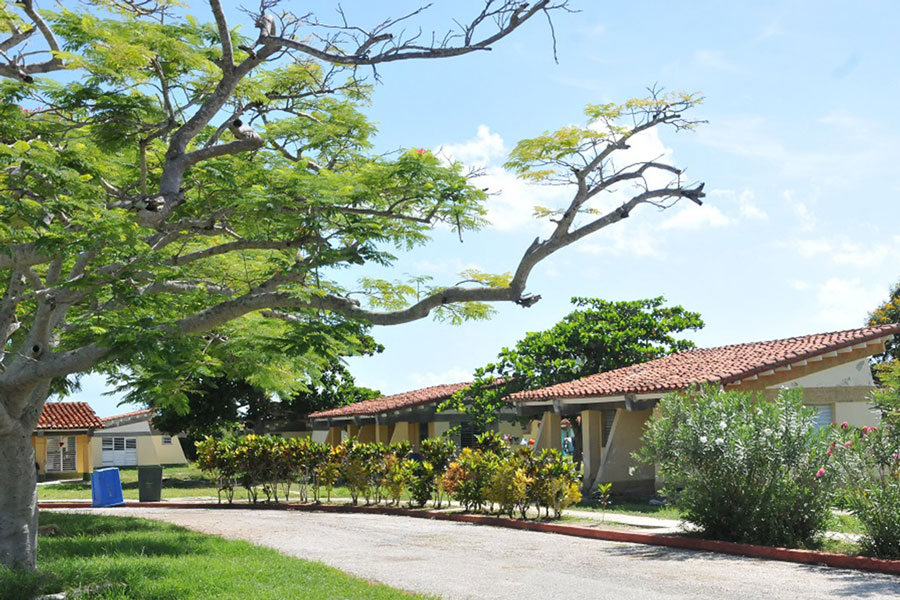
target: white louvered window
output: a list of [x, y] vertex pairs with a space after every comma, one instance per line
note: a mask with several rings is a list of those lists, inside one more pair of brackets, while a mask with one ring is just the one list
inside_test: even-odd
[[67, 436], [63, 437], [47, 437], [47, 452], [45, 468], [46, 472], [74, 472], [76, 469], [76, 440], [74, 436]]
[[814, 425], [817, 430], [830, 427], [834, 421], [833, 414], [833, 405], [815, 405], [810, 408], [816, 409], [817, 413], [814, 417]]

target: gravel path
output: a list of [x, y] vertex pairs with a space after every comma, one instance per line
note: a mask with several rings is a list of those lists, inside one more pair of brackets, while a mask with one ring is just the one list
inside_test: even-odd
[[241, 510], [115, 508], [85, 512], [159, 519], [200, 531], [269, 546], [289, 555], [320, 561], [366, 579], [379, 581], [394, 587], [437, 595], [445, 599], [560, 599], [573, 598], [630, 600], [647, 599], [745, 598], [749, 599], [900, 598], [900, 577], [631, 544], [600, 541], [458, 523], [378, 515]]

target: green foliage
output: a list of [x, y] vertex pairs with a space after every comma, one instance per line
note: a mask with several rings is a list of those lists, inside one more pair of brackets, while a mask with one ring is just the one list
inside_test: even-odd
[[548, 330], [529, 333], [512, 348], [503, 348], [496, 362], [477, 369], [472, 386], [458, 392], [440, 407], [467, 412], [477, 430], [488, 431], [496, 420], [504, 397], [517, 391], [541, 388], [638, 363], [693, 348], [693, 342], [679, 338], [674, 334], [703, 327], [703, 322], [698, 313], [688, 311], [680, 306], [667, 307], [663, 297], [642, 300], [613, 302], [594, 298], [572, 298], [576, 309]]
[[710, 386], [687, 393], [667, 395], [660, 403], [646, 430], [638, 460], [657, 466], [666, 486], [664, 491], [684, 512], [685, 520], [698, 526], [706, 537], [731, 541], [790, 547], [814, 545], [825, 530], [836, 480], [825, 432], [815, 430], [812, 410], [802, 406], [802, 391], [798, 388], [781, 391], [775, 401], [770, 402], [747, 393], [720, 391]]
[[[900, 281], [899, 281], [891, 287], [888, 299], [869, 314], [868, 321], [868, 325], [875, 325], [893, 323], [900, 323]], [[900, 342], [895, 337], [885, 342], [885, 352], [872, 358], [876, 364], [892, 361], [900, 361]], [[879, 372], [876, 368], [876, 374]]]
[[[393, 264], [394, 252], [426, 244], [437, 222], [465, 231], [483, 226], [485, 192], [469, 184], [461, 164], [447, 165], [430, 152], [413, 150], [385, 156], [371, 152], [375, 127], [362, 112], [371, 89], [353, 78], [338, 84], [339, 70], [324, 69], [316, 60], [263, 62], [237, 83], [221, 112], [238, 114], [267, 140], [254, 154], [218, 154], [194, 164], [184, 182], [177, 208], [163, 225], [148, 225], [135, 218], [145, 199], [159, 193], [172, 134], [214, 97], [222, 72], [217, 27], [180, 13], [163, 21], [128, 17], [109, 3], [43, 13], [64, 47], [59, 56], [79, 75], [55, 81], [40, 77], [34, 84], [5, 80], [0, 85], [0, 247], [22, 246], [37, 251], [36, 277], [46, 278], [51, 257], [60, 262], [52, 268], [73, 276], [47, 285], [66, 306], [67, 325], [57, 330], [60, 353], [99, 343], [108, 350], [96, 368], [133, 393], [129, 400], [183, 408], [200, 380], [228, 376], [285, 398], [314, 389], [339, 357], [372, 351], [366, 321], [319, 309], [312, 300], [328, 295], [344, 298], [350, 291], [369, 291], [369, 308], [405, 307], [417, 297], [400, 283], [343, 285], [333, 274], [344, 268]], [[184, 317], [203, 315], [221, 302], [259, 292], [264, 281], [288, 297], [310, 301], [307, 307], [286, 309], [279, 314], [241, 311], [202, 335], [179, 336]], [[233, 141], [231, 133], [208, 124], [184, 150], [191, 152]], [[37, 306], [32, 294], [13, 308], [23, 325], [8, 343], [13, 348], [23, 343]], [[485, 305], [441, 307], [435, 317], [456, 321], [490, 316]], [[443, 289], [431, 284], [419, 294]], [[234, 45], [248, 41], [234, 33]]]
[[[668, 113], [680, 114], [703, 101], [698, 94], [673, 93], [663, 95], [655, 94], [644, 98], [632, 99], [622, 104], [588, 105], [584, 110], [587, 121], [586, 126], [568, 125], [553, 132], [545, 132], [540, 136], [520, 141], [512, 151], [505, 166], [522, 179], [550, 183], [572, 182], [572, 171], [589, 163], [592, 157], [602, 154], [605, 149], [615, 146], [624, 139], [638, 121], [655, 118]], [[691, 128], [697, 123], [684, 121], [675, 124], [680, 128]]]
[[883, 558], [900, 558], [900, 439], [900, 363], [892, 361], [882, 373], [884, 386], [873, 393], [873, 402], [883, 415], [879, 427], [853, 427], [845, 423], [834, 429], [830, 452], [835, 455], [835, 464], [840, 477], [844, 505], [859, 519], [863, 534], [860, 545], [865, 553]]

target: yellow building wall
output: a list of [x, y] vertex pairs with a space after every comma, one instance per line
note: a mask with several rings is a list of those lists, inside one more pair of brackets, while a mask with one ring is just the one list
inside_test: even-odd
[[93, 472], [93, 457], [91, 449], [91, 436], [84, 434], [76, 435], [76, 471], [84, 474]]
[[[92, 447], [92, 436], [85, 434], [75, 434], [76, 455], [75, 473], [82, 474], [88, 474], [92, 473], [94, 464], [94, 459]], [[46, 474], [47, 441], [47, 437], [31, 435], [31, 440], [39, 473]], [[73, 437], [63, 433], [61, 434], [50, 434], [50, 437]]]
[[869, 403], [863, 402], [841, 402], [833, 404], [833, 410], [834, 420], [839, 423], [846, 421], [851, 425], [860, 426], [878, 426], [880, 421], [880, 416]]
[[171, 444], [162, 444], [163, 435], [154, 435], [150, 437], [158, 462], [154, 464], [168, 465], [185, 464], [187, 461], [177, 436], [171, 436]]
[[655, 477], [654, 467], [636, 463], [631, 457], [631, 453], [640, 450], [641, 439], [652, 410], [636, 411], [628, 411], [624, 409], [617, 409], [615, 418], [596, 482], [602, 483], [613, 482], [612, 492], [619, 493], [641, 490], [652, 491]]
[[31, 439], [35, 455], [35, 460], [38, 465], [38, 470], [41, 474], [45, 473], [46, 453], [46, 438], [36, 436], [32, 436]]

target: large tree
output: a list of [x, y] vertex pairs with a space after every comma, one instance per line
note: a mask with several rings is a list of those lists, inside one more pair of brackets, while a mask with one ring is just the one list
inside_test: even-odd
[[[160, 395], [184, 400], [184, 386], [196, 376], [216, 376], [225, 361], [247, 361], [266, 390], [290, 385], [296, 374], [318, 369], [355, 346], [358, 326], [402, 324], [431, 315], [455, 321], [488, 315], [486, 302], [509, 301], [528, 307], [540, 297], [526, 293], [527, 277], [538, 262], [560, 249], [629, 216], [640, 204], [668, 207], [683, 197], [700, 202], [703, 186], [684, 183], [677, 168], [661, 162], [615, 161], [631, 137], [656, 126], [691, 127], [683, 113], [700, 100], [696, 96], [651, 94], [647, 99], [588, 107], [586, 126], [568, 126], [517, 145], [508, 166], [527, 179], [572, 186], [569, 203], [540, 213], [554, 222], [550, 236], [533, 241], [507, 277], [470, 272], [463, 283], [427, 287], [362, 277], [352, 286], [349, 270], [393, 263], [395, 252], [427, 243], [432, 226], [442, 222], [464, 232], [484, 225], [484, 192], [471, 184], [461, 165], [445, 163], [421, 149], [378, 156], [372, 148], [373, 127], [361, 112], [375, 68], [394, 61], [451, 57], [486, 50], [534, 17], [565, 6], [565, 0], [486, 0], [478, 13], [446, 34], [407, 36], [410, 15], [369, 28], [355, 26], [346, 16], [334, 25], [289, 13], [268, 0], [253, 17], [260, 35], [246, 38], [229, 22], [245, 13], [226, 14], [219, 0], [210, 0], [205, 15], [190, 18], [162, 1], [98, 0], [57, 4], [53, 11], [38, 11], [31, 0], [0, 2], [0, 276], [3, 286], [0, 311], [0, 564], [35, 566], [37, 516], [33, 452], [29, 439], [53, 382], [89, 371], [154, 378]], [[616, 206], [597, 202], [600, 197], [621, 199]], [[620, 188], [620, 197], [602, 194]]]
[[293, 424], [304, 419], [311, 412], [333, 408], [382, 396], [380, 391], [356, 385], [351, 373], [342, 362], [337, 361], [291, 397], [273, 399], [272, 394], [248, 383], [242, 378], [225, 376], [198, 379], [187, 393], [187, 404], [172, 405], [168, 403], [158, 409], [152, 423], [157, 430], [174, 435], [179, 434], [187, 443], [186, 453], [193, 455], [192, 443], [207, 436], [241, 428], [261, 433], [281, 424]]
[[[893, 323], [900, 323], [900, 280], [890, 288], [888, 299], [881, 304], [869, 315], [868, 324], [875, 325]], [[876, 365], [875, 372], [876, 377], [880, 378], [882, 372], [886, 370], [888, 363], [900, 361], [900, 341], [894, 338], [885, 343], [885, 352], [871, 358]]]
[[[572, 298], [576, 309], [547, 330], [528, 333], [511, 348], [502, 348], [497, 361], [476, 369], [472, 385], [456, 393], [443, 407], [456, 409], [468, 414], [477, 430], [486, 430], [495, 423], [507, 396], [518, 391], [537, 389], [636, 364], [695, 347], [693, 343], [675, 335], [688, 330], [697, 330], [705, 326], [699, 313], [689, 311], [680, 306], [666, 306], [664, 297], [631, 301], [607, 301], [600, 298]], [[577, 463], [581, 458], [581, 432], [579, 422], [573, 421]]]

